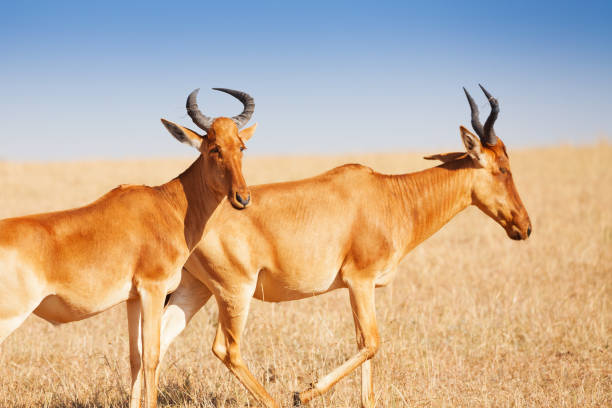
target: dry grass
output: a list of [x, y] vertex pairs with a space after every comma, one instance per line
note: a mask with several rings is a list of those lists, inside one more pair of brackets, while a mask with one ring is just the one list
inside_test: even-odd
[[[530, 240], [518, 243], [508, 239], [502, 229], [473, 208], [466, 211], [406, 258], [394, 284], [377, 292], [377, 312], [383, 345], [374, 359], [375, 381], [379, 407], [531, 406], [538, 407], [612, 407], [612, 146], [604, 143], [593, 147], [561, 147], [513, 152], [511, 158], [516, 181], [535, 228]], [[0, 407], [127, 407], [128, 374], [127, 333], [124, 307], [120, 306], [88, 320], [56, 328], [33, 316], [0, 346]], [[282, 304], [266, 304], [254, 301], [242, 349], [252, 371], [284, 406], [289, 406], [290, 394], [333, 368], [356, 351], [347, 293], [339, 291], [317, 298]], [[181, 170], [190, 160], [153, 160], [143, 161], [39, 164], [35, 163], [0, 163], [0, 217], [65, 208], [85, 203], [120, 183], [160, 183]], [[216, 320], [216, 306], [210, 301], [171, 348], [162, 368], [160, 401], [164, 407], [243, 407], [253, 403], [249, 395], [210, 351]], [[298, 157], [246, 159], [245, 170], [250, 184], [309, 176], [343, 162], [358, 161], [385, 172], [409, 172], [430, 165], [414, 154], [341, 157]], [[359, 406], [359, 374], [352, 374], [325, 396], [310, 403], [314, 407]]]

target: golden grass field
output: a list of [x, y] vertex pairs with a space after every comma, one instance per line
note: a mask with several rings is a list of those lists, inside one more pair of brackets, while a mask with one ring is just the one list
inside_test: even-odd
[[[373, 362], [378, 407], [612, 407], [612, 145], [603, 142], [591, 146], [509, 150], [515, 181], [533, 223], [532, 238], [523, 242], [511, 241], [500, 227], [475, 208], [469, 208], [405, 258], [394, 284], [377, 290], [377, 313], [382, 345]], [[36, 317], [30, 318], [0, 346], [0, 407], [126, 407], [128, 402], [129, 369], [125, 307], [121, 305], [86, 321], [55, 327]], [[346, 291], [338, 291], [315, 298], [275, 305], [254, 301], [244, 338], [243, 355], [252, 371], [283, 406], [290, 406], [292, 392], [301, 390], [317, 377], [330, 371], [355, 352], [354, 330]], [[178, 174], [192, 159], [140, 160], [52, 163], [0, 162], [0, 218], [67, 208], [88, 203], [120, 183], [160, 184]], [[171, 347], [161, 369], [160, 405], [164, 407], [251, 407], [254, 401], [210, 350], [218, 317], [215, 302], [210, 301]], [[250, 184], [308, 177], [345, 162], [360, 162], [386, 173], [403, 173], [435, 165], [414, 153], [317, 157], [245, 157], [244, 171]], [[357, 370], [323, 397], [312, 401], [310, 407], [358, 407], [360, 375]]]

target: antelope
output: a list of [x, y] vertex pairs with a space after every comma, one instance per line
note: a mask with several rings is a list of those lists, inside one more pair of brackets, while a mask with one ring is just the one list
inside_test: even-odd
[[[156, 407], [157, 398], [154, 377], [159, 357], [160, 324], [166, 295], [179, 285], [183, 265], [201, 238], [206, 221], [220, 202], [227, 201], [233, 209], [242, 210], [248, 206], [251, 198], [242, 173], [241, 162], [244, 143], [254, 133], [256, 125], [237, 131], [249, 121], [254, 109], [254, 99], [245, 93], [223, 88], [213, 88], [234, 96], [244, 104], [244, 111], [234, 118], [220, 117], [213, 120], [200, 112], [197, 103], [197, 88], [187, 98], [187, 110], [196, 125], [205, 131], [204, 136], [162, 118], [162, 123], [175, 138], [199, 150], [200, 155], [181, 175], [157, 187], [126, 185], [119, 186], [89, 205], [69, 210], [0, 220], [0, 343], [32, 313], [54, 324], [77, 321], [97, 314], [123, 301], [127, 301], [130, 338], [138, 345], [137, 336], [141, 337], [146, 407]], [[140, 399], [139, 383], [133, 383], [131, 392]]]
[[490, 103], [491, 112], [483, 127], [480, 121], [477, 105], [464, 87], [471, 110], [472, 125], [476, 135], [461, 125], [460, 132], [466, 151], [429, 156], [425, 159], [442, 161], [441, 165], [414, 173], [399, 175], [380, 174], [363, 165], [347, 164], [310, 179], [250, 187], [254, 202], [246, 211], [235, 214], [227, 203], [221, 203], [206, 225], [202, 239], [185, 264], [181, 283], [171, 296], [162, 320], [161, 352], [163, 356], [169, 344], [183, 329], [195, 313], [213, 296], [218, 304], [219, 322], [211, 351], [225, 364], [257, 401], [267, 407], [277, 407], [277, 404], [250, 372], [241, 357], [240, 345], [252, 298], [270, 302], [289, 301], [322, 294], [340, 288], [348, 289], [357, 338], [358, 352], [301, 393], [294, 393], [294, 405], [303, 404], [324, 393], [353, 370], [361, 365], [361, 403], [363, 407], [373, 407], [375, 403], [370, 359], [375, 355], [380, 343], [375, 314], [375, 288], [387, 285], [395, 275], [399, 263], [413, 248], [433, 234], [468, 205], [475, 205], [504, 228], [508, 236], [515, 240], [524, 240], [531, 234], [531, 223], [514, 184], [504, 143], [496, 136], [493, 126], [499, 111], [498, 102], [481, 86]]

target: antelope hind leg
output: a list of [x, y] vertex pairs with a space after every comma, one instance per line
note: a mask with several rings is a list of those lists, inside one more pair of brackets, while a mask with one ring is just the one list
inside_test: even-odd
[[28, 274], [28, 271], [23, 271], [13, 265], [7, 265], [0, 255], [0, 344], [15, 330], [22, 324], [29, 315], [35, 311], [45, 297], [48, 295], [45, 283], [37, 280], [34, 274]]
[[14, 317], [8, 318], [0, 318], [0, 346], [4, 340], [15, 330], [20, 326], [31, 313], [31, 311]]
[[[370, 282], [359, 282], [348, 285], [351, 305], [356, 327], [359, 352], [328, 374], [317, 381], [313, 387], [300, 393], [298, 398], [294, 398], [294, 404], [307, 403], [316, 396], [322, 395], [340, 380], [372, 357], [376, 352], [379, 346], [379, 337], [376, 323], [374, 297], [374, 284]], [[362, 370], [362, 407], [367, 408], [374, 407], [373, 391], [371, 377], [370, 365], [368, 363]]]
[[212, 295], [211, 291], [200, 281], [194, 277], [185, 269], [183, 269], [181, 281], [178, 287], [171, 295], [162, 317], [160, 355], [160, 362], [161, 362], [169, 346], [172, 342], [184, 329], [194, 315], [205, 305]]

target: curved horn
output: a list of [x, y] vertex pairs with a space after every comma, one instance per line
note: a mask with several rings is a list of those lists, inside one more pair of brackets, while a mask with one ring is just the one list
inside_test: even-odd
[[491, 107], [491, 112], [484, 125], [483, 142], [490, 146], [494, 146], [497, 142], [497, 137], [493, 128], [494, 122], [496, 121], [499, 111], [499, 105], [497, 100], [479, 83], [479, 86], [488, 99]]
[[464, 86], [463, 88], [469, 103], [471, 110], [471, 120], [472, 126], [474, 130], [481, 140], [482, 142], [484, 133], [483, 126], [479, 119], [479, 112], [478, 107], [474, 100]]
[[232, 117], [232, 119], [239, 128], [243, 127], [250, 119], [254, 111], [255, 105], [254, 99], [248, 94], [244, 92], [239, 91], [225, 88], [211, 88], [214, 90], [220, 91], [231, 95], [241, 101], [244, 106], [243, 112], [239, 115]]
[[186, 106], [188, 114], [196, 125], [207, 132], [212, 124], [213, 119], [201, 113], [198, 107], [197, 102], [197, 95], [199, 91], [199, 88], [191, 92], [187, 99]]

